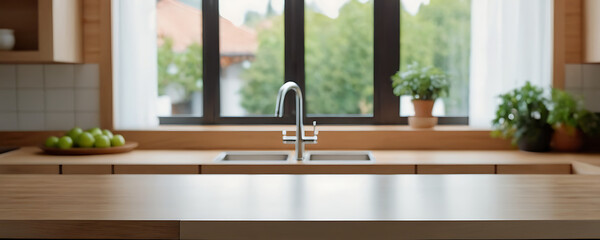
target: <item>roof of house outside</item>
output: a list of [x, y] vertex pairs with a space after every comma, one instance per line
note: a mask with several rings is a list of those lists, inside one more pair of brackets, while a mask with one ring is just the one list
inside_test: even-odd
[[[190, 44], [195, 43], [202, 45], [202, 11], [177, 0], [160, 0], [157, 4], [157, 27], [158, 41], [159, 45], [163, 43], [163, 38], [168, 37], [173, 40], [173, 47], [175, 51], [184, 51]], [[230, 21], [222, 17], [219, 18], [220, 36], [220, 50], [222, 55], [235, 56], [254, 55], [258, 46], [256, 32], [249, 28], [236, 26]]]

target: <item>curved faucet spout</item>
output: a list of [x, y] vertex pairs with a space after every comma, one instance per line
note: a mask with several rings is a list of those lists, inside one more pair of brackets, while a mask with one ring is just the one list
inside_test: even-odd
[[[294, 82], [289, 81], [285, 83], [285, 84], [281, 86], [278, 92], [276, 104], [275, 115], [277, 117], [283, 117], [285, 97], [287, 93], [292, 89], [295, 93], [297, 109], [297, 115], [303, 116], [302, 115], [302, 92], [299, 86]], [[298, 111], [298, 107], [300, 107], [300, 112]]]
[[287, 82], [279, 89], [276, 102], [275, 117], [283, 117], [284, 105], [285, 98], [286, 94], [290, 91], [295, 91], [296, 109], [296, 137], [286, 136], [283, 137], [284, 141], [285, 142], [294, 140], [296, 147], [295, 146], [296, 154], [296, 160], [303, 160], [305, 142], [312, 142], [316, 143], [316, 136], [310, 138], [306, 138], [305, 135], [303, 121], [303, 101], [302, 92], [299, 86], [294, 82]]

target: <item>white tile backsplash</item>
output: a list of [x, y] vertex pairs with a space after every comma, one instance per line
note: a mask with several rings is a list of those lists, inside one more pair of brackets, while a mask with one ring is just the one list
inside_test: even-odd
[[45, 117], [43, 112], [19, 112], [18, 115], [18, 129], [21, 130], [45, 130]]
[[582, 92], [584, 93], [585, 104], [587, 109], [594, 112], [600, 112], [600, 89], [586, 89]]
[[73, 112], [48, 112], [45, 119], [46, 125], [46, 130], [68, 130], [74, 127], [75, 125], [75, 113]]
[[99, 114], [96, 112], [76, 112], [75, 115], [75, 126], [77, 126], [83, 129], [87, 129], [99, 126], [100, 118]]
[[581, 88], [583, 85], [583, 72], [582, 74], [583, 69], [583, 65], [581, 64], [566, 64], [565, 69], [565, 87], [569, 89], [570, 88]]
[[586, 89], [594, 88], [600, 88], [600, 64], [583, 64], [583, 85], [582, 87]]
[[43, 65], [17, 65], [17, 87], [22, 88], [44, 88], [44, 74]]
[[65, 64], [63, 65], [46, 65], [44, 68], [44, 72], [45, 88], [66, 88], [75, 86], [74, 73], [74, 65], [69, 65]]
[[0, 111], [16, 111], [17, 109], [17, 92], [14, 90], [0, 89]]
[[78, 88], [99, 88], [99, 68], [97, 64], [82, 64], [80, 65], [76, 65], [74, 70], [75, 72], [75, 86]]
[[575, 96], [582, 97], [583, 97], [583, 89], [579, 88], [567, 88], [566, 91], [571, 94]]
[[0, 64], [0, 89], [12, 89], [16, 88], [16, 65]]
[[600, 64], [567, 64], [565, 70], [565, 87], [567, 91], [575, 95], [578, 95], [584, 97], [586, 108], [591, 111], [596, 112], [600, 112]]
[[46, 111], [69, 111], [73, 112], [75, 109], [75, 96], [74, 98], [75, 93], [75, 89], [46, 89], [45, 107]]
[[43, 111], [45, 106], [44, 89], [18, 89], [17, 92], [17, 103], [19, 111]]
[[97, 64], [0, 64], [0, 131], [26, 131], [49, 130], [66, 130], [76, 126], [87, 128], [99, 126], [99, 72]]
[[78, 111], [98, 111], [99, 109], [99, 93], [98, 89], [78, 89], [75, 94], [75, 110]]
[[0, 131], [4, 131], [17, 130], [18, 128], [18, 121], [17, 112], [0, 112]]

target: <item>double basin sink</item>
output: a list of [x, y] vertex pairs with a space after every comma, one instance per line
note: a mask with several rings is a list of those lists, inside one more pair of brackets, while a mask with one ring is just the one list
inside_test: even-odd
[[[237, 152], [224, 152], [218, 155], [215, 161], [217, 162], [246, 163], [276, 163], [291, 162], [295, 160], [295, 156], [291, 152], [273, 151], [241, 151]], [[328, 164], [335, 163], [373, 163], [375, 160], [371, 152], [367, 151], [310, 151], [305, 154], [303, 162], [308, 163], [324, 163]]]

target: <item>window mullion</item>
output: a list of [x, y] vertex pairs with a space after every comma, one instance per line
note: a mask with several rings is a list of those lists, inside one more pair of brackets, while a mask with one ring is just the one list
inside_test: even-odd
[[[297, 83], [305, 94], [304, 73], [304, 0], [285, 0], [285, 77], [284, 82], [293, 81]], [[293, 119], [292, 117], [295, 113], [295, 100], [291, 94], [288, 94], [286, 101], [286, 108], [289, 109], [286, 113], [286, 118]], [[305, 110], [305, 104], [303, 104], [304, 108]]]
[[220, 92], [219, 85], [220, 67], [219, 36], [219, 7], [218, 0], [202, 0], [203, 17], [202, 22], [203, 60], [203, 123], [206, 124], [214, 124], [217, 118], [220, 110], [219, 94]]
[[398, 71], [399, 66], [400, 52], [399, 48], [400, 42], [400, 27], [399, 23], [400, 11], [400, 0], [374, 0], [374, 95], [374, 116], [376, 124], [395, 124], [400, 123], [399, 106], [399, 98], [393, 94], [390, 77]]

